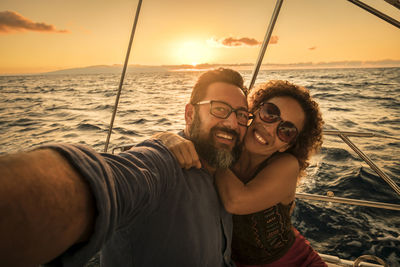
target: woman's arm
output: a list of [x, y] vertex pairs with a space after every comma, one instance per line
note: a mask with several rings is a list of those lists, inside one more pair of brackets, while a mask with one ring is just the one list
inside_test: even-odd
[[[229, 169], [216, 171], [216, 181], [221, 199], [227, 211], [234, 214], [249, 214], [263, 210], [273, 206], [281, 202], [288, 205], [294, 198], [299, 172], [299, 165], [297, 160], [292, 154], [282, 154], [274, 159], [249, 182], [245, 184]], [[182, 168], [201, 167], [197, 153], [192, 142], [176, 134], [166, 132], [162, 132], [154, 135], [153, 137], [161, 140], [164, 144], [176, 157]]]
[[193, 143], [189, 140], [182, 137], [180, 135], [168, 132], [163, 132], [153, 135], [153, 138], [161, 140], [164, 145], [173, 153], [182, 168], [189, 169], [192, 167], [201, 168], [201, 164], [197, 153]]
[[292, 154], [283, 154], [275, 158], [249, 182], [245, 184], [230, 170], [217, 170], [216, 175], [216, 181], [221, 199], [227, 211], [234, 214], [249, 214], [269, 208], [281, 202], [284, 204], [290, 203], [294, 198], [297, 182], [297, 178], [299, 174], [299, 165], [297, 160]]

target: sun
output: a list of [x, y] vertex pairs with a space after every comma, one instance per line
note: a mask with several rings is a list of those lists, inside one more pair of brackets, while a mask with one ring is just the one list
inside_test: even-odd
[[179, 43], [179, 44], [176, 50], [177, 58], [180, 64], [189, 64], [195, 67], [196, 66], [201, 63], [206, 63], [208, 58], [208, 53], [206, 45], [201, 43], [202, 42], [194, 41], [187, 41]]

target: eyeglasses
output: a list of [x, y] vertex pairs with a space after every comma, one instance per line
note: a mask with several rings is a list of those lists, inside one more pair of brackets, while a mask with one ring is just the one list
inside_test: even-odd
[[266, 102], [268, 103], [260, 103], [259, 115], [261, 120], [267, 123], [273, 123], [279, 121], [280, 122], [277, 128], [277, 135], [280, 140], [286, 143], [293, 142], [296, 138], [298, 134], [298, 130], [296, 126], [292, 122], [288, 121], [283, 121], [280, 116], [281, 113], [279, 108], [275, 104]]
[[216, 117], [221, 119], [225, 119], [229, 117], [233, 111], [236, 115], [237, 122], [239, 125], [246, 126], [248, 125], [249, 115], [248, 111], [246, 109], [242, 108], [235, 109], [225, 102], [212, 100], [207, 100], [209, 101], [202, 101], [195, 104], [196, 105], [206, 104], [210, 103], [210, 114], [211, 114]]

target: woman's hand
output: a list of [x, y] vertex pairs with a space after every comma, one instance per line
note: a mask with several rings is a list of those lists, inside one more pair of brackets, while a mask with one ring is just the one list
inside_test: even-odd
[[197, 153], [193, 143], [189, 140], [182, 137], [176, 134], [168, 132], [161, 132], [154, 135], [152, 137], [161, 140], [164, 145], [173, 153], [182, 168], [189, 169], [193, 167], [201, 168], [201, 164]]

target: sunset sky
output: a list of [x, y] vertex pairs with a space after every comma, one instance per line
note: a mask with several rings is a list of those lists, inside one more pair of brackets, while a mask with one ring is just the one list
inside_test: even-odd
[[[0, 74], [13, 73], [33, 73], [97, 65], [123, 64], [138, 0], [71, 0], [67, 1], [53, 0], [0, 0]], [[144, 0], [134, 41], [129, 64], [164, 65], [212, 63], [234, 64], [255, 62], [275, 5], [275, 0]], [[282, 64], [308, 62], [400, 60], [400, 30], [345, 0], [285, 0], [273, 34], [272, 42], [267, 51], [263, 63], [277, 63]], [[363, 1], [400, 21], [400, 10], [393, 7], [382, 0]]]

